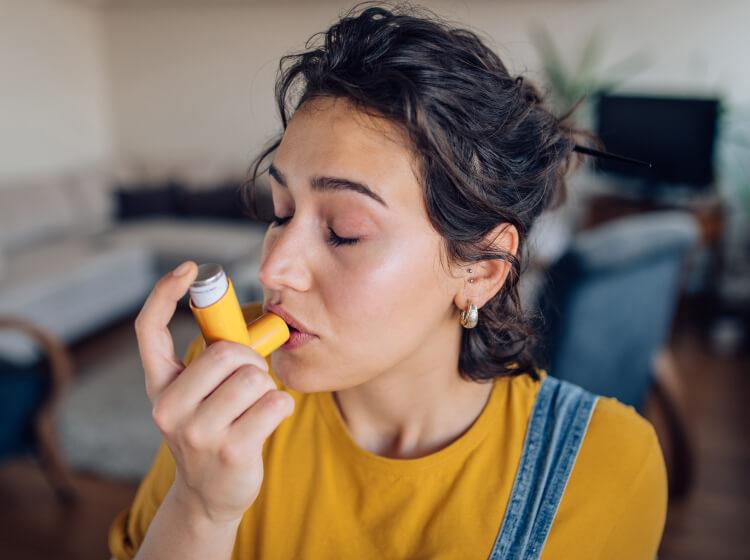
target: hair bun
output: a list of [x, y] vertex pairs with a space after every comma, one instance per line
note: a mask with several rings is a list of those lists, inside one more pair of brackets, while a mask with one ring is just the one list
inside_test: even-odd
[[527, 104], [538, 105], [542, 103], [543, 99], [537, 87], [532, 83], [524, 81], [524, 77], [519, 75], [515, 79], [515, 83], [518, 90], [519, 96], [523, 97], [523, 98]]

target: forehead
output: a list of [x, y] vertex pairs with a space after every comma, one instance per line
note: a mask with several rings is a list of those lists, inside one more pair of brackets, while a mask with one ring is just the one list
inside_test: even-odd
[[307, 102], [295, 112], [289, 123], [274, 158], [274, 165], [282, 171], [289, 181], [307, 184], [310, 176], [323, 175], [347, 178], [365, 183], [384, 198], [390, 207], [417, 204], [421, 205], [422, 195], [417, 176], [418, 167], [407, 136], [395, 125], [385, 119], [368, 115], [360, 111], [344, 98], [318, 98]]

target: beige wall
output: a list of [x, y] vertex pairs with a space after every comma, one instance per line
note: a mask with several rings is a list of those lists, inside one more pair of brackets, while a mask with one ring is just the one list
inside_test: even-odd
[[[350, 2], [287, 1], [188, 7], [152, 7], [136, 2], [124, 6], [113, 1], [103, 14], [108, 62], [112, 81], [115, 144], [118, 152], [141, 158], [172, 159], [206, 158], [245, 163], [279, 127], [272, 96], [273, 80], [281, 54], [301, 47], [311, 34], [325, 29]], [[750, 102], [750, 78], [745, 60], [750, 48], [745, 27], [750, 18], [750, 3], [745, 0], [663, 0], [659, 1], [553, 0], [547, 1], [422, 2], [440, 13], [484, 31], [492, 38], [499, 53], [513, 71], [538, 78], [538, 61], [527, 32], [532, 21], [542, 22], [555, 32], [557, 42], [574, 60], [589, 33], [598, 24], [605, 32], [604, 57], [612, 63], [641, 48], [652, 54], [652, 66], [630, 84], [629, 88], [665, 92], [711, 93], [727, 89], [735, 100]]]
[[328, 25], [337, 10], [310, 4], [296, 6], [267, 4], [248, 8], [233, 6], [180, 9], [166, 8], [109, 10], [104, 17], [115, 113], [115, 140], [118, 153], [137, 158], [175, 160], [209, 157], [213, 160], [243, 162], [276, 128], [272, 97], [273, 81], [279, 58], [285, 50], [301, 45], [309, 34]]
[[[108, 155], [157, 162], [188, 161], [242, 167], [279, 128], [273, 97], [273, 82], [281, 54], [303, 47], [306, 38], [330, 25], [353, 2], [300, 0], [254, 1], [204, 0], [0, 0], [0, 123], [0, 175], [67, 167]], [[605, 31], [605, 66], [641, 49], [651, 54], [652, 65], [624, 89], [703, 94], [725, 91], [733, 102], [750, 103], [750, 80], [746, 60], [750, 45], [745, 27], [750, 18], [750, 3], [745, 0], [627, 0], [505, 0], [452, 2], [428, 0], [422, 3], [443, 15], [486, 33], [512, 72], [539, 79], [539, 62], [528, 36], [531, 22], [541, 22], [553, 31], [558, 45], [574, 61], [587, 36], [597, 25]]]
[[0, 0], [0, 177], [13, 177], [36, 173], [54, 172], [90, 163], [110, 155], [114, 130], [110, 119], [108, 89], [103, 57], [100, 14], [84, 7], [55, 0]]

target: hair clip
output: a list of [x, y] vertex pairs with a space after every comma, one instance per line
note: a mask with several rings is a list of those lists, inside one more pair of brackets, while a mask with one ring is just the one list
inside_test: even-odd
[[635, 159], [606, 152], [599, 151], [594, 149], [578, 145], [574, 145], [573, 151], [575, 151], [592, 156], [615, 160], [640, 165], [650, 168], [654, 166], [650, 163]]

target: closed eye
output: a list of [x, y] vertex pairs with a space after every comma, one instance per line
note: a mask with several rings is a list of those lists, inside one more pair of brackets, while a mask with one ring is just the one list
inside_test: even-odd
[[[332, 246], [353, 245], [359, 242], [360, 238], [345, 238], [339, 236], [329, 227], [329, 234], [327, 242]], [[274, 215], [271, 225], [273, 227], [284, 226], [293, 216], [285, 217], [278, 217]]]

